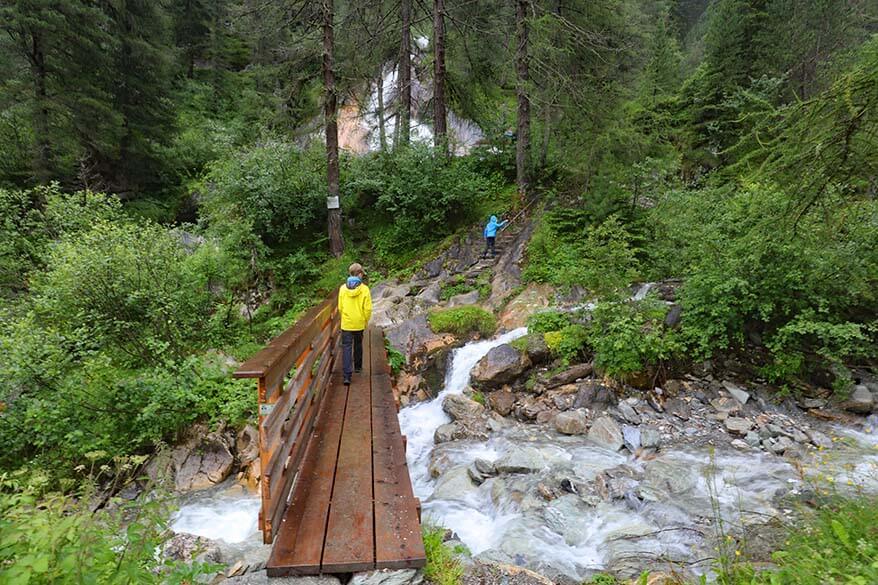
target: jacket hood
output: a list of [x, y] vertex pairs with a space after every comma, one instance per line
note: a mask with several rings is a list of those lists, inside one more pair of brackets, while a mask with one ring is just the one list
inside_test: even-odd
[[351, 283], [349, 279], [349, 282], [342, 286], [340, 293], [348, 297], [356, 297], [362, 294], [364, 287], [358, 280], [352, 288]]
[[493, 216], [490, 216], [490, 223], [497, 223], [497, 218], [495, 215], [491, 215]]

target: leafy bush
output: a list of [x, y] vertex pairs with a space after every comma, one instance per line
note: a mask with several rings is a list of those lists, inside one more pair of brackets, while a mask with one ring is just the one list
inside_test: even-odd
[[553, 356], [560, 358], [566, 364], [573, 363], [585, 353], [589, 338], [589, 334], [588, 330], [585, 326], [578, 324], [570, 324], [557, 331], [552, 331], [544, 333], [544, 337], [546, 344]]
[[430, 148], [420, 145], [414, 145], [408, 148], [396, 149], [392, 154], [379, 154], [354, 161], [345, 189], [359, 199], [355, 211], [373, 208], [381, 216], [377, 223], [384, 227], [376, 233], [375, 244], [379, 257], [409, 252], [449, 234], [462, 225], [472, 220], [473, 212], [478, 201], [499, 188], [496, 182], [478, 171], [470, 158], [446, 159], [434, 156]]
[[874, 201], [848, 202], [839, 198], [817, 213], [788, 218], [793, 199], [778, 188], [757, 184], [742, 187], [714, 188], [699, 192], [670, 192], [659, 203], [652, 215], [656, 240], [650, 252], [661, 275], [686, 276], [679, 298], [683, 307], [682, 336], [693, 353], [703, 356], [745, 344], [745, 330], [758, 331], [772, 353], [774, 363], [769, 369], [775, 380], [805, 374], [816, 365], [829, 364], [864, 355], [876, 355], [875, 331], [869, 325], [875, 318], [878, 253], [874, 223], [878, 208]]
[[878, 525], [878, 504], [872, 496], [859, 499], [838, 501], [822, 507], [810, 515], [791, 532], [783, 548], [771, 555], [779, 568], [760, 572], [747, 563], [735, 563], [720, 574], [717, 582], [727, 585], [821, 585], [827, 583], [869, 584], [878, 582]]
[[535, 313], [528, 317], [527, 321], [528, 333], [545, 333], [553, 331], [558, 331], [571, 324], [570, 314], [561, 311], [548, 310]]
[[564, 226], [564, 215], [556, 212], [546, 214], [528, 246], [528, 263], [522, 275], [525, 281], [544, 282], [563, 287], [579, 285], [599, 294], [609, 294], [624, 288], [637, 278], [638, 263], [632, 243], [632, 236], [614, 215], [595, 227], [580, 224], [575, 227]]
[[100, 219], [89, 231], [61, 241], [51, 251], [46, 272], [34, 281], [34, 301], [39, 318], [56, 328], [82, 351], [103, 347], [129, 363], [158, 363], [164, 355], [179, 356], [192, 350], [192, 344], [203, 334], [203, 323], [209, 311], [211, 300], [204, 275], [192, 270], [182, 244], [165, 230], [153, 224], [113, 223]]
[[595, 307], [589, 333], [589, 340], [594, 353], [594, 366], [609, 376], [620, 377], [643, 371], [647, 366], [656, 365], [671, 359], [684, 349], [675, 332], [666, 330], [663, 325], [663, 320], [666, 310], [664, 306], [647, 298], [640, 302], [601, 302]]
[[167, 529], [168, 506], [159, 500], [121, 504], [113, 511], [91, 512], [86, 498], [76, 499], [55, 495], [37, 499], [29, 489], [8, 495], [0, 488], [0, 533], [4, 534], [0, 548], [0, 581], [9, 585], [22, 585], [98, 583], [110, 585], [134, 583], [153, 584], [182, 584], [195, 582], [199, 575], [209, 575], [218, 568], [199, 563], [189, 565], [164, 559], [156, 552], [171, 534]]
[[317, 147], [303, 151], [291, 143], [273, 141], [238, 151], [211, 164], [207, 174], [208, 188], [202, 203], [202, 212], [209, 224], [220, 231], [226, 225], [244, 224], [267, 245], [287, 244], [301, 240], [303, 236], [309, 236], [322, 227], [325, 216], [326, 189], [325, 182], [325, 156]]
[[496, 319], [493, 314], [482, 308], [474, 306], [462, 306], [453, 308], [434, 310], [429, 313], [428, 318], [431, 329], [436, 333], [446, 332], [461, 336], [476, 333], [486, 337], [492, 335], [496, 328]]
[[393, 376], [398, 375], [399, 373], [405, 365], [406, 361], [405, 355], [390, 344], [389, 340], [385, 337], [385, 348], [387, 353], [387, 357]]

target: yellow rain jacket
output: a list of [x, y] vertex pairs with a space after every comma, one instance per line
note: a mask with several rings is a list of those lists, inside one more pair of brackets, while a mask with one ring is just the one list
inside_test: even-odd
[[366, 329], [372, 312], [372, 306], [370, 290], [367, 285], [361, 283], [351, 290], [345, 283], [340, 287], [338, 297], [338, 307], [341, 317], [341, 329], [347, 331], [361, 331]]

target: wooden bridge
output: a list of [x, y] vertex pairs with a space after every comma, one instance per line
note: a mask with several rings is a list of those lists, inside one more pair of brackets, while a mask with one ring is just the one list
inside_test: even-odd
[[260, 526], [265, 544], [274, 544], [266, 570], [269, 576], [345, 573], [375, 569], [422, 567], [426, 562], [420, 526], [420, 504], [413, 494], [405, 456], [405, 439], [400, 432], [382, 331], [367, 329], [363, 341], [363, 372], [355, 374], [349, 388], [342, 384], [337, 295], [311, 310], [236, 371], [234, 377], [258, 379], [259, 442], [262, 470]]

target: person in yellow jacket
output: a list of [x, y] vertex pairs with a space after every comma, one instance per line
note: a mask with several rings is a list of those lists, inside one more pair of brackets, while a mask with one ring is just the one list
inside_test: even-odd
[[350, 385], [353, 372], [361, 372], [363, 362], [363, 332], [367, 327], [372, 311], [371, 293], [368, 287], [363, 281], [365, 273], [360, 263], [354, 263], [349, 268], [349, 276], [345, 284], [340, 287], [338, 297], [338, 307], [341, 318], [343, 375], [343, 381], [345, 385]]

